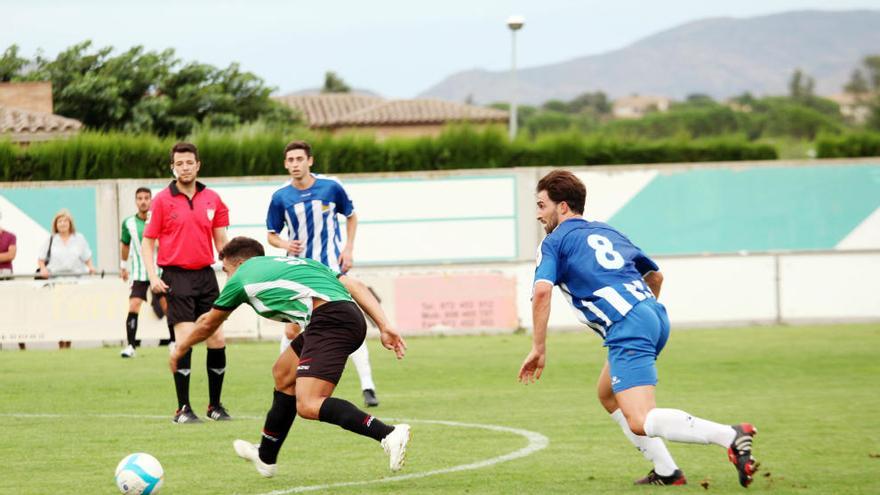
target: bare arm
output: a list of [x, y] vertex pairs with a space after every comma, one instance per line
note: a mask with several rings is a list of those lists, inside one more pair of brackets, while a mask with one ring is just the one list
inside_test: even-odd
[[268, 243], [273, 246], [284, 250], [297, 256], [302, 253], [304, 246], [303, 240], [292, 240], [284, 241], [276, 232], [268, 232], [267, 239]]
[[177, 370], [177, 361], [184, 355], [196, 344], [202, 342], [212, 336], [232, 312], [213, 308], [208, 312], [203, 314], [196, 320], [194, 329], [182, 341], [178, 341], [174, 351], [169, 358], [169, 366], [173, 374]]
[[120, 277], [124, 280], [122, 281], [127, 281], [129, 275], [126, 263], [129, 257], [130, 251], [130, 245], [120, 242], [120, 257], [121, 261], [120, 266]]
[[0, 262], [8, 262], [14, 260], [16, 255], [17, 249], [16, 245], [10, 245], [7, 251], [3, 253], [0, 253]]
[[545, 366], [546, 338], [552, 292], [552, 285], [545, 282], [537, 282], [534, 287], [534, 292], [532, 300], [533, 324], [533, 344], [532, 349], [522, 364], [519, 374], [519, 380], [526, 383], [533, 382], [540, 378]]
[[218, 252], [221, 251], [228, 241], [227, 232], [227, 227], [218, 227], [213, 229], [213, 238], [215, 246]]
[[378, 301], [366, 285], [351, 276], [344, 275], [339, 278], [341, 282], [351, 294], [357, 304], [373, 319], [380, 331], [380, 338], [384, 347], [395, 352], [396, 356], [400, 359], [404, 357], [406, 348], [405, 340], [392, 328], [384, 311]]
[[655, 297], [655, 298], [659, 298], [661, 288], [664, 278], [661, 272], [656, 271], [652, 271], [643, 276], [646, 283], [651, 290]]
[[347, 272], [353, 265], [353, 252], [358, 220], [357, 219], [357, 213], [352, 213], [352, 215], [346, 218], [346, 244], [340, 256], [340, 265], [343, 273]]
[[157, 268], [155, 263], [154, 254], [156, 242], [156, 239], [151, 238], [144, 236], [141, 249], [143, 261], [150, 281], [151, 289], [154, 293], [167, 293], [168, 286], [159, 278]]

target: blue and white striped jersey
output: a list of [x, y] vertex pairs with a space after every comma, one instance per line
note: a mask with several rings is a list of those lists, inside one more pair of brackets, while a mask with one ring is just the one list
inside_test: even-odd
[[658, 266], [625, 236], [609, 225], [599, 222], [591, 222], [581, 218], [573, 218], [562, 222], [543, 241], [538, 250], [535, 282], [544, 281], [559, 286], [580, 321], [589, 326], [604, 339], [610, 326], [623, 319], [632, 308], [640, 302], [655, 297], [641, 278], [650, 272], [659, 270]]
[[339, 180], [312, 174], [315, 179], [314, 183], [309, 189], [299, 190], [288, 183], [273, 194], [267, 213], [267, 231], [280, 234], [286, 226], [289, 240], [305, 240], [305, 250], [300, 256], [321, 262], [336, 272], [340, 271], [339, 256], [342, 249], [342, 238], [337, 213], [349, 217], [354, 213], [354, 205]]

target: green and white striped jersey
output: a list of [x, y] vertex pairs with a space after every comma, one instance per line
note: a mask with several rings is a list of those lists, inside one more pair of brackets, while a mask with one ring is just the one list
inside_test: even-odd
[[244, 303], [249, 304], [259, 315], [272, 320], [307, 324], [310, 319], [313, 308], [313, 297], [328, 301], [352, 301], [351, 295], [338, 279], [338, 274], [316, 260], [291, 257], [264, 256], [252, 258], [243, 263], [226, 283], [219, 297], [214, 304], [217, 309], [231, 311]]
[[143, 262], [141, 251], [141, 244], [146, 221], [135, 215], [128, 217], [122, 222], [121, 235], [121, 242], [129, 247], [129, 252], [128, 263], [130, 276], [130, 280], [135, 281], [149, 281], [147, 272]]

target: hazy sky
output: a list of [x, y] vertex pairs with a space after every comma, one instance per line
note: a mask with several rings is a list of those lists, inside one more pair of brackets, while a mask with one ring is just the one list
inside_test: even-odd
[[124, 0], [0, 0], [0, 50], [17, 43], [28, 58], [41, 49], [49, 56], [85, 38], [120, 49], [140, 44], [151, 50], [174, 48], [180, 58], [224, 66], [236, 61], [277, 88], [280, 93], [322, 85], [325, 71], [334, 70], [351, 86], [373, 90], [387, 97], [413, 97], [454, 72], [475, 68], [506, 69], [510, 67], [510, 34], [504, 22], [511, 13], [526, 16], [526, 25], [518, 35], [518, 65], [526, 68], [619, 48], [648, 35], [705, 17], [745, 17], [805, 9], [838, 10], [880, 8], [879, 0], [615, 0], [449, 0], [430, 2], [414, 0], [237, 1], [159, 0], [133, 2]]

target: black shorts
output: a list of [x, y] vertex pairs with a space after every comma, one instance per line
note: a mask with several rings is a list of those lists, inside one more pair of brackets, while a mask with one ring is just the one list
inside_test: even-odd
[[210, 266], [196, 270], [187, 270], [177, 267], [163, 267], [163, 273], [161, 278], [170, 288], [166, 294], [167, 304], [167, 322], [172, 325], [183, 322], [194, 322], [203, 314], [209, 311], [219, 295], [219, 290], [216, 277], [213, 270]]
[[315, 310], [305, 331], [299, 334], [290, 344], [294, 351], [299, 357], [297, 377], [312, 377], [338, 384], [345, 366], [347, 357], [361, 346], [366, 336], [366, 321], [360, 309], [353, 301], [335, 301], [326, 303]]
[[131, 289], [130, 298], [137, 298], [146, 301], [147, 299], [147, 293], [150, 287], [150, 281], [142, 281], [136, 280], [132, 282]]

